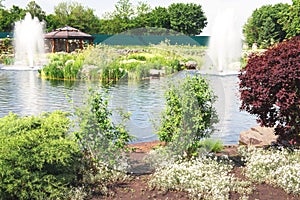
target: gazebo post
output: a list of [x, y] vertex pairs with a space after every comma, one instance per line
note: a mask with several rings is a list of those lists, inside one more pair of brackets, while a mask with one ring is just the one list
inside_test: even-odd
[[52, 39], [52, 51], [51, 49], [52, 53], [55, 53], [55, 46], [56, 42], [55, 44], [55, 39]]
[[69, 46], [68, 39], [66, 39], [65, 42], [66, 48], [66, 52], [69, 53]]
[[82, 51], [83, 47], [83, 41], [84, 40], [80, 39], [80, 48]]

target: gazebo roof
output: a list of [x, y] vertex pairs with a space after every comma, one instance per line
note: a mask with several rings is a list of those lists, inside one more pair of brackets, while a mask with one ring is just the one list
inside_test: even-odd
[[89, 34], [82, 32], [79, 30], [75, 28], [68, 26], [64, 26], [66, 27], [59, 28], [51, 32], [45, 34], [44, 37], [46, 39], [86, 39], [90, 40], [93, 39], [93, 36]]

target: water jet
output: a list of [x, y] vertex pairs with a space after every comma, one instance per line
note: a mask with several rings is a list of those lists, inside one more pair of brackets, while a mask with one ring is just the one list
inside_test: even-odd
[[14, 40], [15, 62], [15, 66], [23, 67], [27, 67], [33, 68], [36, 66], [42, 65], [42, 63], [44, 60], [44, 37], [43, 24], [36, 17], [32, 17], [30, 13], [27, 13], [24, 19], [19, 21], [15, 23], [14, 32]]
[[233, 9], [226, 9], [219, 12], [216, 16], [212, 28], [212, 32], [210, 38], [208, 52], [209, 64], [207, 61], [207, 65], [211, 65], [210, 70], [216, 73], [221, 75], [229, 73], [237, 73], [240, 67], [240, 59], [242, 51], [242, 45], [240, 29], [237, 22], [235, 18], [235, 13]]

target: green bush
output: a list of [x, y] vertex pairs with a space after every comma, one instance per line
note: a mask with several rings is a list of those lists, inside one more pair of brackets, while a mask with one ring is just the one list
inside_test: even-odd
[[209, 86], [207, 80], [200, 76], [186, 76], [183, 80], [179, 80], [179, 84], [170, 84], [169, 88], [166, 92], [166, 108], [162, 116], [160, 126], [157, 133], [159, 138], [161, 141], [170, 142], [174, 148], [178, 150], [181, 155], [184, 153], [188, 156], [193, 155], [201, 145], [201, 139], [209, 137], [214, 129], [213, 128], [213, 124], [217, 122], [217, 116], [213, 104], [216, 98]]
[[22, 117], [11, 113], [7, 116], [0, 119], [0, 193], [1, 199], [55, 199], [64, 198], [69, 189], [77, 180], [81, 164], [82, 154], [78, 144], [71, 137], [68, 133], [70, 122], [65, 113], [59, 111], [51, 113], [44, 113], [37, 117], [32, 116]]
[[127, 59], [130, 60], [130, 59], [134, 59], [140, 61], [146, 61], [147, 60], [145, 56], [143, 55], [136, 54], [133, 54], [129, 55]]
[[124, 169], [122, 164], [127, 165], [124, 155], [124, 149], [126, 149], [126, 145], [132, 140], [132, 136], [130, 136], [124, 125], [125, 121], [129, 118], [129, 115], [125, 113], [121, 113], [122, 122], [116, 125], [112, 120], [112, 111], [108, 109], [108, 101], [104, 94], [104, 93], [90, 89], [88, 98], [83, 107], [76, 110], [76, 115], [79, 122], [80, 129], [76, 134], [79, 141], [86, 154], [91, 157], [92, 162], [93, 161], [92, 165], [96, 165], [96, 169], [103, 164], [107, 165], [111, 168], [120, 170]]

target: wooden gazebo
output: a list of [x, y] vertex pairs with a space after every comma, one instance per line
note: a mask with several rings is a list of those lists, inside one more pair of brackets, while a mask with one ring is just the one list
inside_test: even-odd
[[71, 52], [77, 49], [83, 49], [84, 43], [87, 40], [89, 44], [93, 44], [94, 39], [92, 35], [82, 32], [79, 30], [75, 28], [68, 26], [66, 26], [62, 28], [59, 28], [51, 32], [45, 34], [44, 37], [47, 40], [49, 40], [48, 44], [50, 49], [52, 53], [61, 51], [70, 52]]

